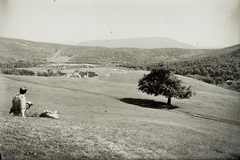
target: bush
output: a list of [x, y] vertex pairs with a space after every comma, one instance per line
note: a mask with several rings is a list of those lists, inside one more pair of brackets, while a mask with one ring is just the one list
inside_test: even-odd
[[37, 76], [41, 76], [48, 77], [50, 75], [46, 72], [37, 72]]
[[27, 75], [34, 76], [35, 74], [35, 72], [28, 70], [24, 69], [20, 69], [18, 70], [20, 75]]
[[66, 73], [59, 71], [57, 71], [56, 75], [58, 76], [62, 76], [66, 75]]
[[215, 80], [215, 84], [218, 84], [216, 85], [221, 84], [225, 81], [224, 80], [222, 77], [216, 77]]
[[13, 69], [8, 68], [4, 69], [1, 69], [1, 71], [3, 74], [16, 75], [25, 75], [34, 76], [35, 74], [35, 72], [29, 70], [23, 69]]
[[[42, 76], [46, 77], [53, 76], [58, 76], [59, 75], [59, 71], [58, 73], [54, 73], [52, 70], [48, 69], [47, 72], [37, 72], [37, 76]], [[63, 74], [64, 76], [64, 73], [60, 73]], [[66, 74], [66, 73], [65, 72], [65, 74]]]

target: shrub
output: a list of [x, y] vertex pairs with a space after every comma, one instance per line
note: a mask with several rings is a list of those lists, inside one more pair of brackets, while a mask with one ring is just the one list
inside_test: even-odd
[[4, 68], [6, 69], [1, 69], [1, 71], [3, 74], [16, 75], [25, 75], [34, 76], [35, 74], [35, 72], [29, 70], [23, 69], [16, 69]]
[[48, 77], [50, 75], [46, 72], [37, 72], [37, 76], [41, 76]]
[[215, 84], [218, 84], [216, 85], [221, 84], [225, 81], [224, 80], [222, 77], [216, 77], [215, 80]]
[[59, 71], [57, 71], [56, 75], [58, 76], [62, 76], [67, 74], [66, 73]]
[[19, 69], [20, 76], [21, 75], [27, 75], [34, 76], [35, 74], [35, 72], [29, 70], [23, 69]]

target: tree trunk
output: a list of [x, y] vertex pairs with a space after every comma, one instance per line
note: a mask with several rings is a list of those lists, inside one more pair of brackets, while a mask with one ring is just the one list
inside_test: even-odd
[[171, 97], [169, 95], [167, 105], [171, 106]]

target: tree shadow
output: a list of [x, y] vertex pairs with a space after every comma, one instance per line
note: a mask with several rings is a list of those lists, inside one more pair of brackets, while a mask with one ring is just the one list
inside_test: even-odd
[[180, 107], [176, 106], [170, 105], [172, 106], [167, 105], [167, 103], [162, 102], [158, 102], [154, 100], [146, 99], [129, 98], [128, 98], [120, 98], [122, 99], [118, 99], [121, 101], [125, 103], [126, 103], [139, 106], [142, 107], [156, 109], [171, 109], [169, 110], [178, 108]]

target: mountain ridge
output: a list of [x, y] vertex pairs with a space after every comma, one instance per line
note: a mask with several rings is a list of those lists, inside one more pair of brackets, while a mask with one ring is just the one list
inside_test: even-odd
[[178, 41], [170, 38], [164, 37], [142, 37], [140, 38], [135, 38], [115, 39], [109, 39], [97, 40], [83, 41], [79, 43], [78, 43], [75, 45], [82, 46], [95, 46], [111, 48], [138, 48], [145, 49], [164, 48], [174, 48], [193, 49], [197, 49], [197, 47], [184, 43]]

